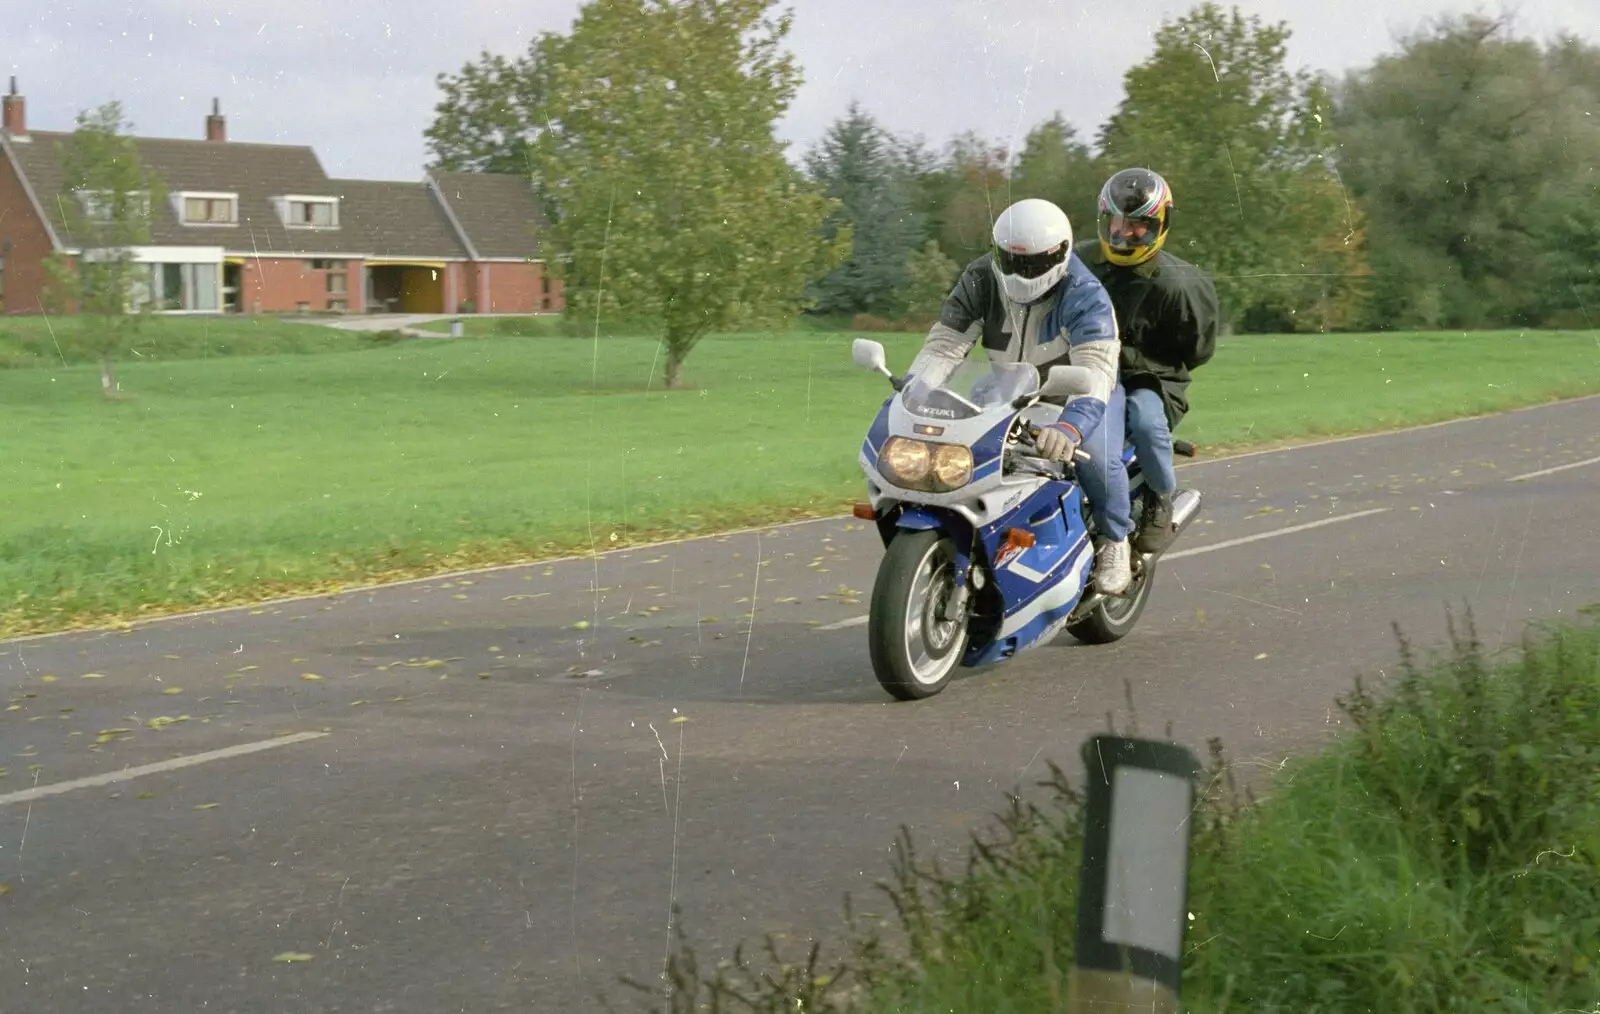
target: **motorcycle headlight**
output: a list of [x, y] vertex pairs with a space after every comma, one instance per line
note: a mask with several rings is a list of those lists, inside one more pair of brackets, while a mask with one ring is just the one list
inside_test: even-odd
[[878, 465], [885, 476], [902, 488], [939, 492], [947, 492], [961, 487], [970, 482], [972, 474], [972, 457], [970, 449], [964, 445], [932, 443], [901, 437], [893, 437], [885, 442], [879, 454]]

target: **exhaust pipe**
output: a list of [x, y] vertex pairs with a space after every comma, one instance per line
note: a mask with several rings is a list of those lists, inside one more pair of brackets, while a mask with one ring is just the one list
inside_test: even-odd
[[1189, 489], [1181, 489], [1175, 494], [1173, 502], [1173, 523], [1175, 535], [1180, 534], [1194, 518], [1198, 515], [1203, 495], [1197, 490]]

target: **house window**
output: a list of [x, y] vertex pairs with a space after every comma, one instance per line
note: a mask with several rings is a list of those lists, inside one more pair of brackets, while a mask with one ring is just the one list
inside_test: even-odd
[[550, 280], [548, 276], [543, 276], [542, 274], [541, 278], [542, 294], [547, 295], [550, 293]]
[[335, 299], [328, 302], [328, 310], [336, 312], [346, 312], [347, 308], [347, 302], [343, 299]]
[[331, 227], [337, 224], [336, 205], [333, 200], [316, 200], [292, 200], [288, 202], [287, 225], [302, 227]]
[[215, 196], [207, 195], [199, 196], [185, 195], [183, 203], [183, 216], [185, 224], [233, 224], [236, 220], [236, 198], [231, 196]]
[[327, 292], [331, 294], [345, 294], [347, 291], [347, 283], [348, 277], [346, 273], [341, 272], [330, 272], [327, 276]]
[[320, 271], [324, 270], [337, 271], [343, 270], [346, 262], [339, 260], [312, 259], [305, 262], [306, 271]]
[[141, 279], [135, 303], [152, 302], [157, 311], [188, 311], [215, 312], [219, 307], [219, 265], [212, 263], [163, 263], [149, 265], [148, 281]]

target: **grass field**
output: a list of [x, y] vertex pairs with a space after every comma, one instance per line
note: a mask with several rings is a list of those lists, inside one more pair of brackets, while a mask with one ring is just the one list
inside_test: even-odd
[[[850, 335], [799, 332], [708, 337], [687, 361], [685, 390], [663, 391], [657, 343], [633, 338], [413, 342], [377, 348], [331, 329], [279, 323], [311, 334], [285, 333], [281, 354], [174, 356], [126, 362], [118, 371], [126, 401], [103, 402], [92, 365], [0, 371], [0, 392], [9, 416], [5, 482], [0, 483], [0, 637], [182, 607], [237, 602], [383, 577], [618, 546], [651, 538], [837, 511], [859, 494], [858, 442], [889, 386], [850, 363]], [[1600, 391], [1600, 334], [1502, 333], [1228, 338], [1192, 390], [1193, 411], [1179, 431], [1208, 450], [1419, 423]], [[921, 340], [916, 335], [882, 335], [894, 370], [904, 369]], [[315, 355], [289, 354], [300, 338], [363, 350]]]

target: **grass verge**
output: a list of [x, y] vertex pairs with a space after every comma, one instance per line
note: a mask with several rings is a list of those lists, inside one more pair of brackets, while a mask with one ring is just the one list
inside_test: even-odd
[[[662, 390], [660, 346], [650, 339], [406, 342], [380, 347], [334, 330], [290, 324], [321, 342], [352, 341], [361, 353], [244, 355], [124, 363], [118, 374], [125, 400], [104, 401], [93, 365], [0, 371], [0, 394], [11, 422], [6, 472], [0, 485], [0, 637], [93, 625], [184, 609], [240, 603], [471, 567], [583, 552], [845, 511], [860, 489], [858, 441], [889, 388], [850, 363], [850, 334], [793, 333], [710, 336], [694, 350], [682, 390]], [[1193, 410], [1180, 429], [1202, 452], [1429, 422], [1600, 391], [1600, 343], [1592, 332], [1246, 337], [1227, 338], [1192, 390]], [[883, 334], [893, 366], [903, 368], [920, 345], [920, 336]]]
[[[252, 356], [298, 355], [351, 352], [372, 346], [363, 335], [326, 326], [265, 316], [193, 317], [155, 316], [144, 322], [131, 348], [130, 364]], [[92, 362], [74, 339], [83, 325], [83, 318], [46, 316], [0, 317], [0, 370], [68, 366]]]
[[[1419, 665], [1402, 637], [1400, 676], [1381, 700], [1360, 682], [1339, 703], [1352, 728], [1324, 750], [1289, 762], [1265, 799], [1240, 798], [1216, 741], [1195, 816], [1183, 1006], [1191, 1012], [1292, 1011], [1300, 1014], [1591, 1011], [1600, 988], [1600, 630], [1591, 621], [1528, 627], [1520, 653], [1497, 663], [1486, 657], [1467, 619], [1446, 653]], [[1049, 802], [1032, 806], [1013, 796], [995, 834], [975, 836], [967, 868], [953, 875], [920, 858], [904, 834], [885, 891], [894, 919], [851, 918], [848, 937], [825, 962], [820, 945], [790, 961], [769, 938], [764, 955], [703, 967], [681, 933], [667, 968], [669, 985], [628, 983], [668, 1011], [981, 1011], [991, 1014], [1062, 1012], [1073, 955], [1079, 858], [1083, 837], [1079, 791], [1052, 765]]]

